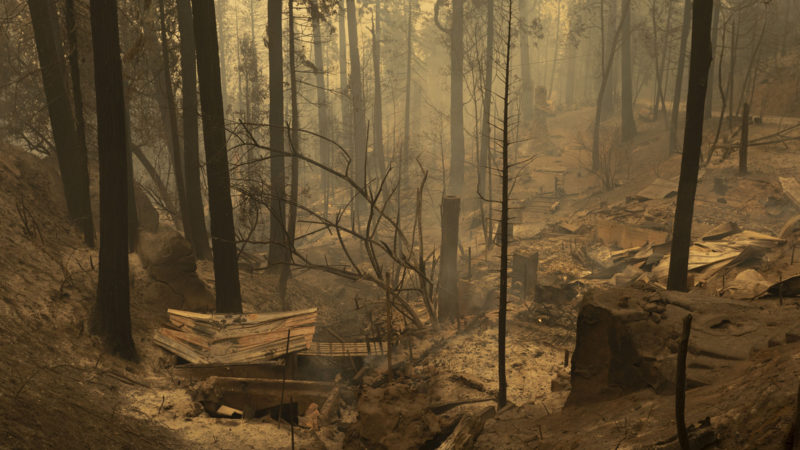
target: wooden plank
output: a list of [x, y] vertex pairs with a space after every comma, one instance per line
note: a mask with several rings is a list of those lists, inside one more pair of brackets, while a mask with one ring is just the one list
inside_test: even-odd
[[234, 314], [198, 313], [174, 309], [168, 309], [168, 314], [201, 321], [211, 321], [225, 323], [230, 323], [235, 321], [236, 323], [251, 322], [267, 322], [303, 315], [316, 313], [318, 308], [311, 308], [302, 310], [267, 313]]
[[292, 353], [307, 349], [311, 346], [315, 329], [317, 308], [305, 309], [305, 310], [263, 314], [205, 314], [169, 309], [170, 321], [167, 327], [157, 330], [154, 340], [160, 346], [192, 363], [247, 363], [265, 361], [285, 355], [287, 351], [286, 345], [287, 333], [291, 333], [288, 351]]
[[381, 356], [385, 355], [385, 350], [387, 346], [387, 342], [349, 342], [345, 343], [337, 342], [318, 342], [314, 341], [308, 350], [301, 351], [299, 355], [310, 356], [333, 357], [348, 357]]

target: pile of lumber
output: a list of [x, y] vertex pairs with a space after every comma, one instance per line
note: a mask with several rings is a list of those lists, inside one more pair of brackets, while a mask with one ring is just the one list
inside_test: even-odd
[[193, 364], [226, 364], [263, 362], [286, 355], [288, 342], [288, 353], [300, 352], [311, 348], [317, 314], [317, 308], [303, 310], [271, 313], [235, 314], [207, 314], [168, 309], [169, 323], [164, 327], [157, 330], [154, 340], [156, 344]]

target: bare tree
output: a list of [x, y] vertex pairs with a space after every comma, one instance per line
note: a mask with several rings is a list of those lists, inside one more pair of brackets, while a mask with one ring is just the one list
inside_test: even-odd
[[92, 248], [95, 244], [94, 228], [90, 202], [88, 165], [86, 152], [81, 150], [79, 137], [76, 131], [76, 123], [69, 103], [63, 46], [57, 34], [59, 28], [54, 9], [56, 5], [49, 0], [28, 0], [43, 83], [61, 177], [69, 216], [82, 232], [86, 245]]
[[451, 149], [450, 174], [447, 186], [448, 194], [460, 197], [464, 182], [464, 164], [465, 152], [463, 116], [463, 59], [464, 55], [463, 38], [463, 23], [464, 7], [463, 0], [452, 0], [451, 18], [449, 27], [444, 27], [439, 18], [439, 14], [442, 0], [437, 0], [434, 10], [434, 20], [439, 29], [449, 34], [450, 48], [450, 145]]
[[100, 178], [100, 240], [97, 300], [93, 323], [93, 331], [102, 337], [111, 352], [127, 359], [136, 359], [136, 353], [132, 337], [129, 303], [129, 273], [127, 233], [127, 209], [118, 207], [127, 203], [127, 167], [128, 159], [126, 153], [125, 108], [117, 16], [117, 1], [91, 0], [90, 5], [95, 80]]
[[[617, 47], [622, 29], [622, 23], [616, 29], [609, 47], [607, 61], [604, 57], [604, 65], [601, 77], [601, 83], [597, 99], [593, 132], [592, 151], [592, 170], [597, 173], [601, 167], [600, 142], [600, 129], [605, 96], [609, 84], [609, 80]], [[623, 13], [622, 22], [626, 21], [626, 17], [630, 12], [630, 0], [623, 0]]]
[[[330, 106], [328, 102], [325, 73], [324, 52], [321, 30], [322, 13], [320, 9], [319, 0], [313, 0], [308, 3], [308, 10], [312, 25], [314, 57], [314, 72], [316, 76], [319, 134], [323, 136], [331, 136], [331, 119]], [[329, 197], [332, 187], [329, 174], [325, 171], [322, 175], [324, 214], [327, 218], [330, 201]], [[319, 160], [328, 165], [332, 164], [330, 143], [324, 139], [319, 139]]]
[[373, 127], [374, 141], [374, 151], [376, 160], [377, 171], [381, 174], [385, 172], [385, 160], [383, 144], [382, 95], [381, 70], [381, 55], [380, 51], [381, 45], [381, 15], [380, 17], [381, 4], [381, 0], [376, 0], [375, 7], [374, 24], [372, 34], [374, 81]]
[[176, 106], [172, 82], [171, 67], [167, 34], [166, 18], [167, 14], [164, 0], [160, 0], [160, 32], [162, 56], [162, 80], [165, 98], [170, 139], [169, 144], [175, 176], [176, 188], [178, 199], [178, 205], [180, 209], [180, 216], [186, 238], [192, 243], [191, 228], [187, 225], [189, 221], [187, 213], [186, 200], [186, 194], [183, 165], [181, 155]]
[[692, 21], [692, 0], [686, 0], [684, 6], [684, 11], [680, 45], [679, 49], [675, 88], [673, 94], [673, 99], [669, 135], [669, 152], [675, 152], [677, 149], [677, 135], [678, 119], [680, 107], [680, 100], [682, 96], [683, 75], [685, 67], [686, 48], [687, 44], [688, 36]]
[[[621, 92], [621, 129], [623, 142], [629, 140], [637, 134], [633, 111], [633, 81], [632, 66], [631, 43], [632, 39], [631, 24], [631, 11], [623, 11], [622, 26], [621, 71], [621, 79], [622, 83]], [[623, 3], [623, 8], [630, 8], [630, 3]]]
[[[350, 87], [352, 95], [353, 121], [353, 147], [355, 167], [355, 178], [362, 186], [366, 186], [367, 175], [366, 171], [367, 129], [365, 104], [359, 51], [358, 34], [358, 27], [355, 0], [346, 0], [347, 25], [349, 45], [350, 67]], [[361, 197], [356, 197], [354, 217], [358, 218], [363, 205]]]
[[693, 7], [692, 36], [689, 81], [689, 89], [687, 97], [687, 110], [681, 168], [671, 250], [667, 289], [683, 291], [688, 290], [688, 266], [694, 203], [696, 190], [703, 133], [703, 120], [709, 67], [712, 59], [710, 34], [713, 4], [712, 0], [695, 0]]
[[215, 12], [213, 0], [192, 0], [199, 87], [202, 110], [203, 131], [208, 183], [209, 202], [216, 297], [216, 311], [223, 313], [240, 313], [242, 309], [233, 215], [230, 193], [230, 180], [223, 111], [218, 48], [215, 22]]
[[499, 303], [498, 328], [498, 395], [497, 400], [498, 408], [502, 408], [507, 403], [506, 356], [506, 326], [507, 304], [508, 274], [508, 241], [509, 207], [509, 122], [509, 87], [511, 83], [511, 44], [512, 38], [511, 27], [513, 14], [511, 6], [513, 0], [509, 0], [509, 7], [507, 25], [506, 48], [504, 74], [503, 114], [502, 135], [502, 180], [500, 234], [501, 239]]
[[282, 154], [284, 150], [284, 119], [283, 115], [284, 101], [283, 83], [282, 12], [282, 0], [268, 0], [268, 19], [267, 28], [269, 51], [269, 94], [270, 102], [269, 121], [270, 151], [273, 155], [270, 160], [270, 173], [271, 195], [270, 220], [269, 265], [277, 267], [289, 263], [288, 238], [286, 231], [285, 180], [285, 163]]
[[182, 82], [183, 134], [183, 157], [186, 205], [187, 210], [185, 228], [191, 231], [187, 233], [197, 256], [202, 259], [211, 259], [212, 255], [208, 241], [200, 181], [199, 150], [197, 103], [197, 90], [195, 41], [190, 0], [177, 0], [178, 21], [180, 36], [181, 72]]

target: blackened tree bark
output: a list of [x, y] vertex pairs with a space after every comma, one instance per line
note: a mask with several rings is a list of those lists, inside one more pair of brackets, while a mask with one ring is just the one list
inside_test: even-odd
[[[491, 175], [488, 171], [488, 163], [491, 138], [491, 109], [493, 93], [492, 89], [494, 73], [494, 0], [487, 0], [487, 37], [485, 55], [484, 89], [482, 103], [481, 131], [478, 167], [478, 195], [487, 199], [486, 178]], [[520, 36], [522, 54], [527, 54], [525, 32], [523, 29]], [[526, 92], [523, 87], [523, 93], [530, 97], [532, 90], [532, 83], [530, 84], [531, 91]], [[526, 123], [532, 119], [532, 112], [530, 117], [523, 119]], [[523, 100], [523, 109], [525, 104], [533, 102]], [[491, 238], [487, 235], [487, 242], [491, 242]], [[523, 70], [526, 65], [523, 57]], [[523, 74], [523, 81], [526, 75]]]
[[[366, 186], [366, 167], [367, 131], [366, 115], [363, 84], [361, 71], [358, 35], [358, 24], [356, 14], [355, 0], [346, 0], [347, 24], [349, 45], [350, 67], [350, 87], [352, 95], [353, 119], [353, 162], [355, 166], [354, 177], [360, 187]], [[360, 195], [355, 202], [357, 217], [365, 202]]]
[[[520, 40], [520, 60], [521, 66], [520, 71], [522, 79], [520, 85], [520, 105], [523, 123], [527, 124], [532, 123], [534, 115], [534, 86], [532, 74], [532, 67], [530, 59], [530, 48], [528, 24], [530, 13], [530, 9], [528, 5], [529, 0], [519, 0]], [[493, 49], [487, 48], [487, 62], [492, 61], [487, 67], [487, 73], [492, 71], [493, 61]], [[493, 40], [494, 29], [487, 29], [487, 45], [490, 38]]]
[[[606, 95], [609, 84], [609, 80], [618, 42], [622, 28], [618, 26], [611, 40], [608, 58], [607, 62], [603, 56], [604, 65], [601, 77], [601, 83], [597, 99], [594, 124], [593, 132], [592, 151], [592, 171], [598, 171], [600, 168], [600, 128], [603, 112], [606, 105], [605, 101], [607, 101]], [[624, 16], [630, 13], [630, 5], [631, 0], [623, 0], [623, 16], [622, 21], [627, 20]]]
[[223, 111], [218, 48], [215, 21], [215, 12], [213, 0], [192, 0], [199, 87], [202, 111], [203, 131], [208, 183], [212, 244], [216, 291], [216, 311], [223, 313], [238, 313], [242, 312], [239, 276], [232, 207], [230, 193], [230, 182]]
[[125, 104], [124, 110], [125, 128], [125, 137], [127, 165], [127, 199], [128, 219], [127, 223], [128, 235], [128, 253], [134, 253], [138, 244], [139, 230], [138, 212], [136, 208], [135, 191], [135, 184], [132, 155], [134, 147], [132, 137], [129, 102], [130, 96], [130, 91], [128, 86], [123, 77], [123, 92]]
[[509, 148], [509, 87], [511, 83], [511, 45], [512, 35], [511, 31], [512, 15], [511, 0], [509, 0], [509, 6], [504, 74], [504, 81], [502, 143], [502, 169], [501, 218], [500, 224], [501, 242], [499, 304], [498, 327], [498, 408], [502, 408], [507, 403], [506, 356], [506, 325], [507, 303], [508, 265], [508, 236], [509, 214], [509, 160], [508, 156]]
[[269, 113], [270, 147], [273, 151], [270, 157], [271, 202], [270, 221], [270, 239], [268, 261], [269, 265], [277, 268], [289, 263], [289, 252], [286, 225], [285, 190], [285, 163], [282, 155], [285, 149], [284, 136], [284, 113], [282, 27], [282, 0], [268, 0], [268, 21], [267, 25], [269, 61], [269, 89], [270, 109]]
[[373, 128], [374, 142], [373, 146], [376, 162], [376, 167], [378, 172], [377, 177], [381, 177], [385, 172], [386, 168], [383, 141], [382, 105], [381, 72], [381, 64], [380, 43], [381, 35], [380, 31], [381, 25], [380, 11], [381, 7], [381, 0], [376, 0], [375, 7], [375, 13], [373, 35], [373, 52], [374, 86]]
[[87, 156], [85, 148], [82, 150], [69, 100], [63, 48], [58, 32], [58, 23], [55, 13], [55, 3], [49, 0], [28, 0], [43, 83], [63, 186], [67, 205], [68, 215], [81, 231], [87, 246], [95, 247], [94, 227], [91, 210]]
[[[295, 43], [296, 38], [294, 8], [294, 0], [288, 0], [289, 54], [290, 89], [291, 113], [291, 127], [290, 131], [291, 147], [291, 153], [301, 154], [300, 139], [300, 117], [298, 103], [298, 90], [296, 64]], [[299, 179], [299, 160], [296, 156], [291, 159], [291, 172], [289, 213], [287, 222], [288, 238], [290, 249], [294, 247], [296, 232], [296, 224], [298, 209]]]
[[694, 203], [696, 191], [703, 132], [703, 119], [709, 69], [712, 57], [711, 50], [710, 33], [712, 18], [712, 0], [695, 0], [693, 7], [692, 34], [687, 108], [680, 178], [679, 182], [668, 278], [667, 286], [669, 290], [688, 291], [688, 265]]
[[684, 70], [685, 66], [686, 49], [689, 31], [692, 24], [692, 0], [686, 0], [684, 6], [684, 11], [680, 45], [679, 49], [675, 89], [673, 93], [673, 99], [669, 135], [669, 153], [677, 151], [677, 135], [678, 119], [679, 113]]
[[[633, 86], [631, 44], [631, 15], [630, 11], [622, 11], [622, 20], [621, 77], [622, 84], [621, 89], [621, 132], [623, 140], [628, 140], [634, 137], [637, 133], [633, 110]], [[630, 3], [623, 2], [623, 8], [630, 8]]]
[[342, 131], [342, 135], [340, 139], [344, 148], [352, 148], [352, 115], [350, 106], [347, 65], [347, 45], [346, 10], [344, 0], [339, 0], [339, 11], [338, 15], [339, 35], [339, 66], [340, 88]]
[[127, 203], [127, 167], [128, 159], [126, 152], [125, 109], [117, 16], [117, 1], [91, 0], [90, 5], [96, 96], [99, 162], [100, 206], [100, 240], [97, 300], [93, 323], [93, 331], [102, 337], [111, 352], [127, 359], [136, 359], [136, 354], [132, 337], [129, 302], [129, 274], [127, 234], [127, 209], [118, 207]]
[[[414, 24], [413, 23], [413, 0], [408, 0], [407, 8], [406, 65], [406, 74], [405, 85], [406, 89], [404, 111], [404, 141], [399, 163], [399, 184], [400, 190], [405, 185], [406, 181], [407, 164], [410, 152], [411, 135], [410, 131], [411, 113], [411, 75], [412, 77], [411, 65], [413, 53], [413, 40], [412, 42]], [[400, 212], [400, 206], [397, 211]], [[401, 196], [398, 196], [398, 201]]]
[[[318, 123], [318, 133], [322, 136], [332, 139], [331, 128], [330, 106], [328, 102], [324, 59], [324, 51], [321, 30], [322, 14], [317, 0], [312, 0], [308, 6], [308, 10], [312, 25], [314, 60], [317, 89]], [[319, 139], [319, 160], [328, 168], [331, 164], [331, 143], [326, 139]], [[328, 217], [329, 195], [331, 188], [329, 172], [324, 171], [322, 175], [324, 212], [324, 217]]]
[[[712, 63], [709, 73], [709, 81], [707, 91], [704, 115], [705, 119], [712, 119], [714, 84], [716, 80], [715, 73], [715, 65]], [[719, 0], [714, 2], [713, 20], [712, 18], [712, 50], [712, 60], [717, 48], [717, 44], [719, 32], [719, 27], [720, 5]]]
[[171, 66], [169, 56], [169, 47], [167, 39], [166, 24], [166, 12], [164, 0], [160, 0], [160, 27], [162, 58], [162, 72], [164, 92], [166, 100], [168, 124], [170, 132], [170, 149], [176, 181], [176, 189], [180, 211], [179, 215], [181, 219], [185, 236], [190, 242], [194, 242], [191, 233], [192, 229], [187, 225], [189, 221], [187, 213], [186, 200], [186, 195], [183, 164], [180, 152], [180, 143], [178, 130], [176, 106], [171, 75]]
[[[227, 0], [217, 0], [217, 22], [219, 46], [221, 84], [223, 103], [223, 111], [228, 100], [227, 83], [227, 75], [226, 42], [225, 33], [224, 20], [227, 3]], [[187, 192], [187, 205], [191, 210], [190, 199], [191, 194]], [[185, 174], [187, 178], [187, 190], [188, 192], [189, 175]]]
[[177, 12], [180, 37], [181, 71], [182, 80], [183, 138], [183, 157], [186, 205], [187, 212], [186, 216], [185, 229], [192, 230], [187, 233], [198, 258], [210, 260], [212, 256], [208, 240], [201, 189], [199, 161], [199, 145], [197, 103], [197, 89], [195, 43], [194, 30], [192, 22], [192, 13], [190, 0], [177, 0]]
[[451, 156], [449, 187], [449, 194], [461, 197], [464, 180], [464, 166], [465, 152], [463, 116], [463, 58], [464, 54], [463, 39], [463, 28], [464, 4], [463, 0], [452, 0], [451, 44], [451, 68], [450, 79], [451, 83], [450, 114]]

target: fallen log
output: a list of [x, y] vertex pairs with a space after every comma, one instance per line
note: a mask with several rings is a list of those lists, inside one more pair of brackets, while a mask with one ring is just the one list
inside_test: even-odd
[[477, 438], [483, 430], [484, 423], [496, 413], [494, 407], [487, 407], [475, 415], [464, 415], [448, 438], [438, 447], [439, 450], [462, 449], [468, 449], [472, 448]]

